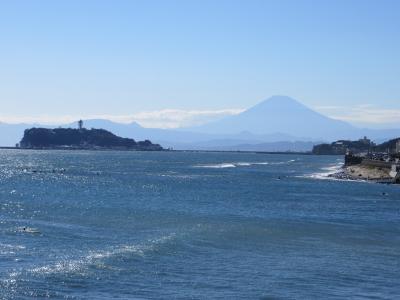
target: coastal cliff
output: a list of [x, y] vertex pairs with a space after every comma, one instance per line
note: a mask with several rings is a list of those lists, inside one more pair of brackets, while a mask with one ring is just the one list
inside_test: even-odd
[[136, 141], [133, 139], [119, 137], [108, 131], [103, 129], [91, 129], [79, 128], [81, 129], [63, 128], [50, 129], [44, 128], [32, 128], [26, 130], [20, 144], [20, 148], [37, 149], [104, 149], [127, 150], [158, 151], [163, 150], [161, 146], [148, 140], [142, 141]]

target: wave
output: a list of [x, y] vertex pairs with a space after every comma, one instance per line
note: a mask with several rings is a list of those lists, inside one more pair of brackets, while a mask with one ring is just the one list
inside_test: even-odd
[[134, 255], [140, 257], [145, 257], [150, 252], [157, 251], [158, 248], [174, 240], [176, 236], [175, 233], [158, 238], [150, 239], [145, 242], [134, 245], [121, 245], [110, 248], [106, 250], [95, 251], [91, 251], [86, 255], [79, 258], [69, 259], [64, 259], [54, 263], [42, 266], [35, 267], [10, 273], [7, 280], [2, 280], [3, 283], [16, 282], [17, 279], [25, 275], [42, 276], [46, 276], [56, 274], [65, 274], [86, 275], [90, 270], [90, 268], [113, 268], [110, 266], [106, 266], [106, 260], [111, 259], [115, 257], [129, 255]]
[[8, 244], [0, 243], [0, 250], [1, 248], [6, 249], [13, 249], [15, 250], [26, 249], [26, 247], [22, 245], [16, 245]]
[[273, 162], [232, 162], [224, 163], [212, 164], [196, 165], [193, 167], [200, 168], [213, 168], [217, 169], [222, 168], [230, 168], [241, 167], [257, 165], [280, 165], [287, 164], [297, 161], [294, 159], [292, 159], [287, 161]]
[[203, 177], [201, 175], [189, 174], [158, 174], [158, 176], [163, 177], [173, 178], [182, 179], [194, 179]]
[[332, 176], [331, 175], [338, 173], [342, 169], [343, 163], [341, 162], [338, 163], [332, 164], [328, 166], [320, 168], [321, 172], [317, 172], [300, 176], [299, 177], [311, 178], [316, 179], [322, 179], [339, 180], [339, 179]]
[[249, 162], [239, 162], [235, 164], [238, 166], [250, 166], [253, 164]]
[[216, 169], [223, 168], [235, 168], [236, 166], [235, 164], [231, 163], [221, 163], [217, 164], [201, 165], [197, 165], [193, 167], [204, 168], [218, 168]]
[[26, 247], [22, 245], [16, 245], [0, 243], [0, 255], [12, 255], [16, 254], [16, 252], [26, 249]]

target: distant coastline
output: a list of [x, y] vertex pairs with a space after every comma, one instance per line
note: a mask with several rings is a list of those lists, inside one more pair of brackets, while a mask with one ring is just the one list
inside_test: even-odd
[[[269, 154], [300, 155], [315, 155], [310, 152], [297, 152], [275, 151], [264, 151], [230, 150], [186, 150], [164, 149], [164, 147], [161, 151], [167, 152], [198, 153], [244, 153], [265, 154]], [[133, 151], [129, 149], [107, 148], [78, 148], [80, 147], [72, 148], [59, 147], [43, 148], [24, 148], [18, 147], [0, 146], [0, 150], [73, 150], [78, 151], [76, 150], [97, 151]], [[146, 150], [135, 150], [138, 151], [148, 151]]]

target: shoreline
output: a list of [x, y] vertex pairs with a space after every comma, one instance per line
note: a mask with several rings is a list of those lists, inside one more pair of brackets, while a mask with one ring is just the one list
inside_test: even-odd
[[394, 179], [390, 175], [390, 170], [382, 168], [378, 168], [369, 166], [355, 165], [347, 166], [343, 165], [340, 171], [332, 174], [329, 174], [328, 177], [344, 180], [365, 181], [379, 183], [395, 184]]

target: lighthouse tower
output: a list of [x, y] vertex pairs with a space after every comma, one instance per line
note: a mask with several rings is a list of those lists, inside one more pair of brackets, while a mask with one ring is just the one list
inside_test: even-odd
[[79, 120], [78, 123], [79, 130], [82, 130], [83, 126], [83, 121], [81, 120]]

